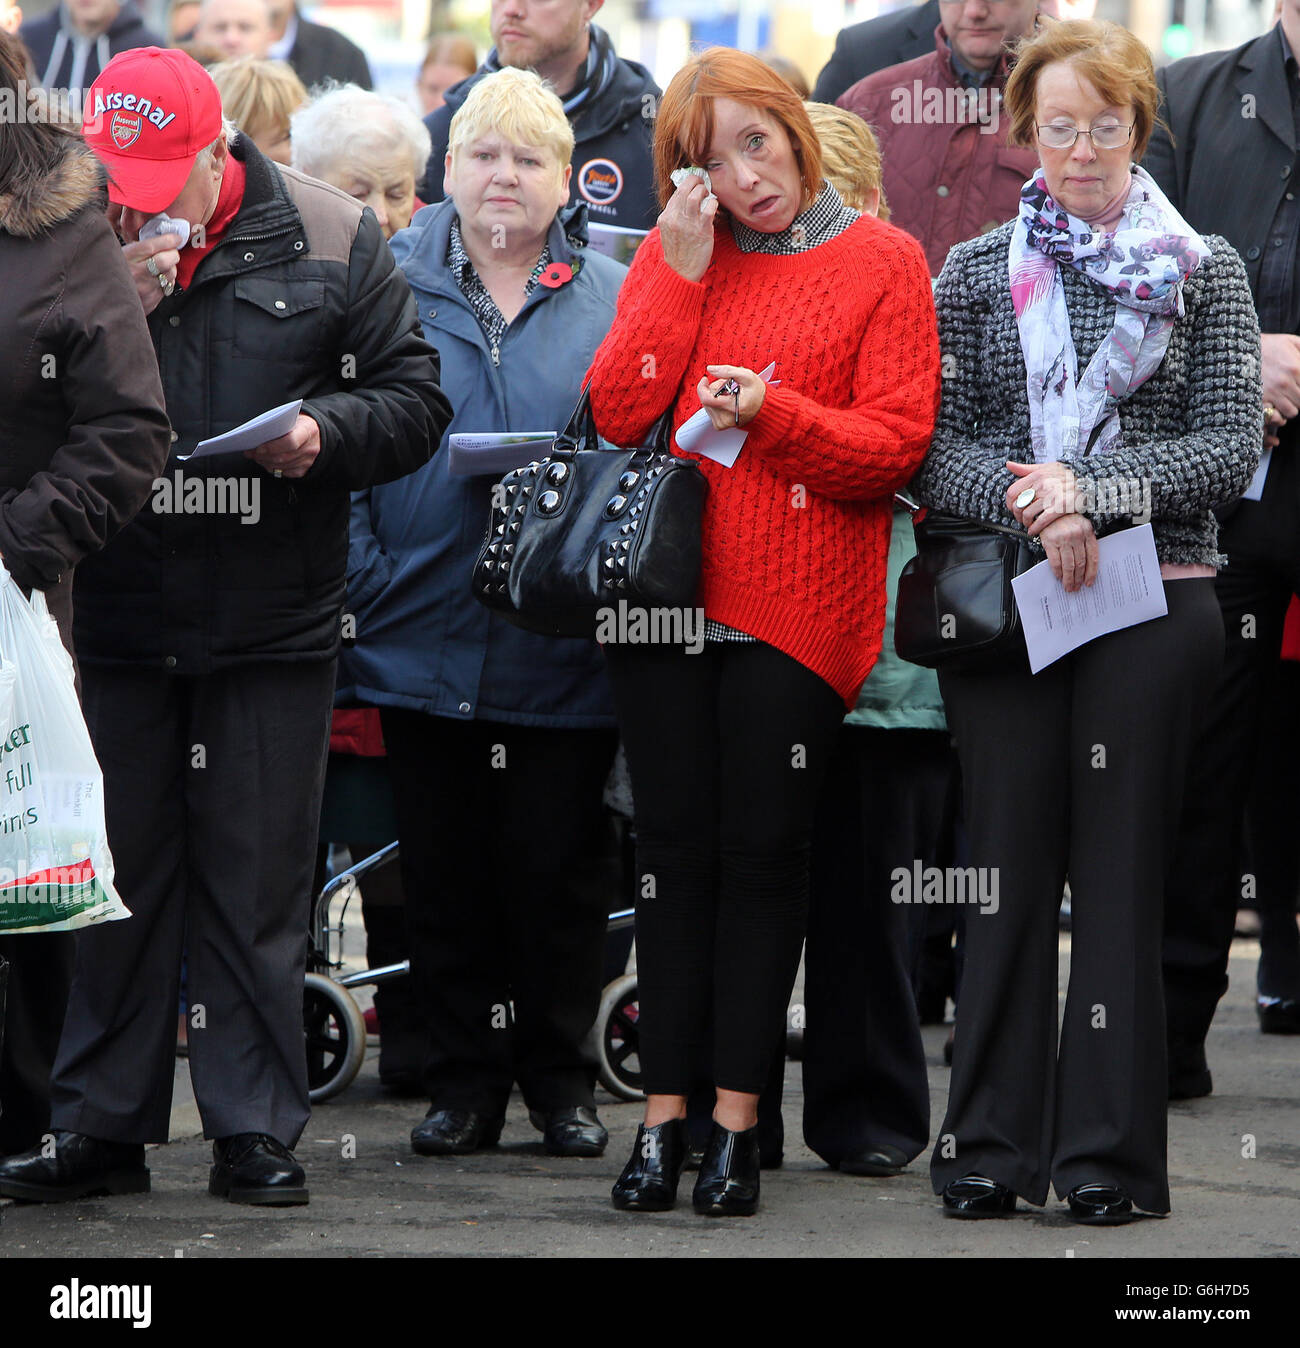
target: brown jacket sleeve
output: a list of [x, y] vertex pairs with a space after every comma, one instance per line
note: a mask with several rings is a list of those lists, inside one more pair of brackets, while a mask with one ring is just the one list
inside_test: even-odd
[[54, 357], [53, 377], [58, 378], [67, 412], [67, 436], [25, 486], [8, 490], [0, 500], [0, 557], [15, 580], [25, 588], [51, 589], [84, 556], [99, 549], [144, 506], [168, 458], [170, 431], [155, 354], [142, 308], [113, 232], [101, 212], [89, 207], [62, 226], [57, 259], [63, 267], [62, 284], [48, 320]]

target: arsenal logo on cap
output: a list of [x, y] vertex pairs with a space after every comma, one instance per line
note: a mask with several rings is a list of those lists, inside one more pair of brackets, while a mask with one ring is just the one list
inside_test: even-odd
[[186, 183], [201, 150], [215, 142], [222, 132], [222, 109], [219, 91], [206, 70], [186, 54], [176, 50], [148, 47], [129, 49], [112, 58], [96, 78], [87, 96], [87, 111], [82, 130], [85, 141], [106, 168], [111, 202], [154, 215], [174, 202]]
[[137, 140], [141, 132], [143, 119], [140, 115], [118, 111], [113, 114], [110, 125], [110, 136], [117, 149], [125, 150]]

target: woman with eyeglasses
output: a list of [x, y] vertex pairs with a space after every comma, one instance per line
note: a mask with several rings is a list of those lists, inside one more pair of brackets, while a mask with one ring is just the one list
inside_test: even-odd
[[[1017, 1196], [1042, 1206], [1052, 1185], [1074, 1220], [1101, 1225], [1168, 1210], [1165, 1037], [1161, 966], [1162, 893], [1192, 733], [1223, 660], [1223, 631], [1213, 580], [1220, 558], [1213, 507], [1240, 497], [1257, 465], [1262, 437], [1258, 327], [1244, 266], [1223, 238], [1198, 236], [1138, 164], [1154, 125], [1158, 97], [1150, 55], [1138, 38], [1112, 23], [1052, 23], [1022, 45], [1004, 96], [1015, 143], [1036, 146], [1041, 160], [1012, 222], [952, 250], [935, 289], [945, 373], [936, 436], [913, 488], [927, 506], [1028, 531], [1068, 593], [1098, 583], [1100, 534], [1151, 521], [1168, 615], [1094, 639], [1033, 675], [1027, 663], [994, 672], [940, 672], [940, 686], [961, 761], [972, 861], [998, 890], [998, 906], [970, 916], [949, 1102], [932, 1159], [932, 1179], [949, 1215], [984, 1218], [1014, 1212]], [[1057, 910], [1067, 878], [1073, 895], [1070, 979], [1058, 1045]]]

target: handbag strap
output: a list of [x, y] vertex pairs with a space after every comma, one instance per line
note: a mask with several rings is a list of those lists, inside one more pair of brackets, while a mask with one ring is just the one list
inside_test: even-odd
[[[590, 398], [590, 382], [583, 386], [576, 406], [568, 422], [553, 443], [551, 459], [570, 458], [583, 447], [598, 448], [600, 442]], [[634, 452], [650, 454], [671, 454], [669, 443], [673, 406], [669, 405]]]
[[923, 530], [927, 521], [931, 520], [939, 522], [945, 519], [962, 522], [989, 531], [1012, 537], [1024, 542], [1030, 542], [1030, 537], [1026, 530], [972, 517], [956, 515], [952, 513], [915, 506], [907, 502], [902, 503], [910, 505], [912, 512], [911, 521], [915, 530]]

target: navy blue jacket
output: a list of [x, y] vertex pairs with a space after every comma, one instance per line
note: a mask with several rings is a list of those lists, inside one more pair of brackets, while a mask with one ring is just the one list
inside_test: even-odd
[[[655, 225], [659, 212], [652, 161], [654, 123], [660, 91], [647, 70], [638, 63], [617, 58], [613, 81], [592, 100], [575, 111], [570, 118], [576, 142], [572, 158], [571, 203], [585, 203], [592, 223], [647, 231]], [[444, 168], [451, 120], [476, 82], [491, 72], [487, 65], [446, 92], [444, 105], [427, 116], [424, 123], [431, 133], [432, 148], [424, 179], [416, 193], [425, 203], [443, 200]], [[591, 32], [602, 54], [610, 42], [602, 30], [593, 25]]]
[[[52, 89], [68, 89], [76, 63], [76, 45], [87, 40], [76, 34], [61, 5], [50, 12], [26, 22], [21, 27], [19, 35], [29, 50], [37, 81]], [[147, 26], [132, 0], [124, 0], [119, 13], [104, 32], [91, 39], [78, 86], [82, 93], [86, 92], [111, 59], [125, 50], [153, 46], [164, 47], [168, 45], [165, 39]], [[51, 70], [51, 63], [57, 54], [58, 59]]]
[[[559, 221], [553, 223], [548, 237], [553, 261], [576, 266], [575, 277], [554, 290], [538, 284], [500, 342], [500, 366], [494, 365], [485, 333], [445, 264], [455, 203], [447, 201], [422, 209], [390, 245], [416, 297], [425, 336], [440, 351], [443, 386], [455, 405], [454, 417], [433, 460], [400, 482], [354, 493], [349, 564], [349, 608], [356, 618], [356, 645], [342, 652], [338, 700], [392, 706], [465, 720], [474, 718], [552, 728], [608, 728], [615, 723], [602, 657], [594, 640], [543, 637], [515, 627], [477, 602], [471, 594], [471, 573], [488, 524], [491, 489], [500, 476], [453, 477], [448, 473], [447, 436], [460, 432], [562, 429], [579, 397], [583, 375], [612, 322], [625, 267], [590, 250], [571, 251]], [[580, 213], [568, 232], [582, 228]]]

